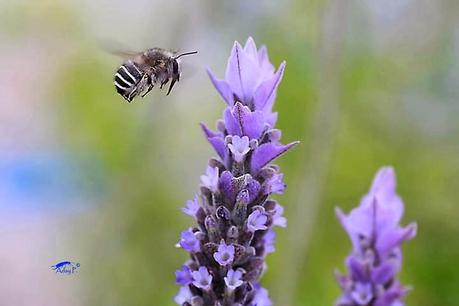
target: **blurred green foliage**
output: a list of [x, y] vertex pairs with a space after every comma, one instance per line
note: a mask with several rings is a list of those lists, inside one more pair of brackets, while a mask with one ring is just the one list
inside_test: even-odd
[[[329, 155], [324, 164], [316, 212], [302, 216], [309, 224], [311, 232], [310, 241], [296, 268], [299, 272], [299, 279], [288, 279], [284, 272], [296, 247], [289, 242], [293, 227], [278, 230], [277, 251], [268, 258], [269, 268], [263, 279], [263, 285], [269, 288], [274, 301], [289, 300], [292, 305], [331, 305], [340, 292], [332, 274], [335, 268], [342, 269], [345, 256], [350, 250], [350, 243], [334, 216], [334, 207], [338, 205], [347, 211], [356, 205], [367, 189], [376, 170], [383, 165], [394, 165], [398, 176], [399, 190], [407, 208], [403, 223], [418, 221], [419, 237], [403, 246], [405, 264], [400, 279], [414, 288], [407, 298], [407, 305], [429, 306], [433, 305], [454, 306], [459, 298], [459, 267], [456, 262], [459, 257], [459, 208], [457, 204], [459, 176], [458, 107], [458, 65], [457, 32], [452, 26], [459, 15], [448, 10], [455, 4], [444, 0], [439, 9], [445, 20], [428, 34], [434, 38], [424, 42], [409, 37], [419, 30], [405, 27], [401, 18], [399, 27], [409, 38], [387, 46], [376, 41], [375, 34], [363, 25], [372, 23], [364, 17], [362, 2], [349, 5], [342, 20], [343, 47], [333, 53], [339, 58], [331, 76], [324, 70], [324, 44], [335, 39], [333, 31], [327, 33], [326, 14], [337, 1], [297, 1], [277, 9], [275, 16], [260, 16], [255, 25], [251, 24], [251, 15], [233, 6], [225, 22], [215, 25], [214, 32], [223, 31], [237, 19], [240, 31], [233, 39], [231, 30], [219, 41], [225, 45], [211, 47], [229, 55], [232, 39], [245, 40], [248, 35], [268, 45], [271, 59], [277, 66], [284, 58], [288, 64], [275, 107], [279, 114], [278, 126], [283, 132], [284, 142], [300, 140], [303, 144], [279, 160], [289, 187], [278, 199], [285, 207], [287, 217], [293, 217], [295, 207], [303, 204], [296, 194], [303, 187], [307, 192], [310, 187], [300, 185], [306, 175], [315, 178], [306, 166], [322, 161], [311, 146], [325, 136]], [[27, 20], [42, 22], [50, 15], [55, 17], [47, 23], [73, 29], [76, 52], [67, 54], [51, 93], [59, 119], [59, 133], [64, 150], [76, 156], [90, 156], [103, 166], [109, 187], [106, 202], [94, 210], [79, 232], [85, 269], [82, 303], [86, 305], [173, 305], [173, 297], [178, 288], [174, 283], [174, 272], [186, 258], [184, 252], [174, 248], [180, 232], [192, 222], [180, 213], [180, 206], [198, 190], [199, 176], [213, 152], [199, 133], [198, 121], [213, 123], [220, 115], [224, 105], [203, 73], [198, 75], [197, 88], [188, 89], [186, 96], [177, 94], [189, 104], [154, 93], [145, 100], [127, 104], [117, 95], [111, 85], [116, 59], [96, 51], [90, 33], [75, 29], [71, 21], [79, 13], [61, 8], [52, 14], [19, 12], [19, 5], [3, 23], [14, 25], [15, 14]], [[332, 90], [325, 81], [331, 79], [337, 82], [336, 116], [331, 123], [326, 113], [321, 113], [320, 103], [324, 103], [322, 90]], [[213, 13], [225, 15], [227, 7], [202, 0], [201, 6], [212, 6], [202, 17], [215, 21]], [[283, 283], [296, 287], [290, 298], [281, 289]], [[11, 26], [10, 35], [22, 35], [28, 30]], [[333, 134], [321, 134], [321, 124], [332, 127]], [[221, 61], [217, 70], [223, 71], [225, 62]], [[213, 35], [210, 30], [197, 36]], [[175, 92], [187, 89], [180, 84]], [[54, 34], [60, 31], [51, 27]]]

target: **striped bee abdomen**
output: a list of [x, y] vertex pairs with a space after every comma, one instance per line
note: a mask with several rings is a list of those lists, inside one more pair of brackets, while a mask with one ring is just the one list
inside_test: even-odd
[[142, 73], [135, 63], [131, 61], [127, 61], [122, 65], [120, 67], [117, 71], [114, 80], [114, 84], [118, 93], [124, 97], [128, 98], [130, 93], [137, 84], [138, 84], [142, 77]]

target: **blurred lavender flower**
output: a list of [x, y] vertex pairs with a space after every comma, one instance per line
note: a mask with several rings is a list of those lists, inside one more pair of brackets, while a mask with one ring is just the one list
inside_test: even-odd
[[196, 217], [196, 215], [200, 207], [198, 197], [196, 196], [194, 200], [188, 200], [185, 207], [181, 210], [186, 214], [193, 217]]
[[336, 303], [337, 306], [403, 306], [402, 300], [408, 289], [401, 286], [395, 276], [400, 269], [402, 260], [400, 247], [403, 241], [414, 238], [417, 230], [416, 224], [412, 223], [403, 229], [399, 224], [404, 210], [403, 202], [396, 193], [396, 180], [394, 170], [390, 167], [384, 167], [376, 174], [371, 187], [369, 193], [362, 198], [360, 206], [354, 209], [347, 216], [338, 208], [337, 215], [343, 227], [350, 237], [353, 245], [353, 251], [345, 261], [350, 275], [343, 275], [337, 272], [337, 279], [344, 293]]
[[268, 197], [273, 193], [282, 193], [285, 188], [279, 168], [269, 163], [294, 146], [297, 142], [284, 145], [280, 143], [281, 132], [274, 127], [278, 115], [272, 111], [278, 85], [283, 75], [285, 63], [282, 63], [277, 71], [268, 59], [266, 48], [257, 49], [253, 39], [249, 38], [244, 48], [236, 41], [229, 57], [225, 80], [218, 79], [209, 71], [209, 75], [216, 88], [228, 105], [223, 113], [223, 119], [217, 122], [217, 131], [212, 131], [205, 124], [201, 125], [207, 139], [220, 159], [210, 159], [205, 175], [201, 176], [201, 187], [199, 197], [193, 201], [188, 201], [182, 212], [195, 218], [197, 225], [191, 229], [183, 232], [178, 246], [189, 252], [191, 258], [176, 274], [177, 283], [183, 285], [175, 299], [179, 305], [188, 306], [219, 305], [258, 306], [271, 306], [267, 290], [259, 286], [259, 280], [265, 268], [265, 256], [274, 251], [275, 233], [272, 226], [286, 226], [286, 219], [282, 216], [283, 210], [281, 205]]

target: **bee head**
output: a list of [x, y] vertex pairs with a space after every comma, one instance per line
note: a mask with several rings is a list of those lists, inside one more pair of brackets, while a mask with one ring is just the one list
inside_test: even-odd
[[178, 58], [172, 58], [171, 62], [172, 66], [172, 72], [174, 76], [175, 76], [179, 74], [179, 63], [177, 59]]
[[179, 63], [179, 59], [180, 57], [190, 55], [195, 54], [198, 52], [196, 51], [190, 51], [192, 52], [187, 52], [176, 55], [171, 58], [172, 72], [176, 79], [178, 80], [180, 76]]

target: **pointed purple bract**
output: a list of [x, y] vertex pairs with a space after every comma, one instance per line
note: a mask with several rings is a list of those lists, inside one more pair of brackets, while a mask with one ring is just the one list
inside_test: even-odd
[[250, 166], [252, 174], [256, 174], [259, 170], [271, 161], [287, 151], [299, 142], [294, 142], [287, 145], [280, 145], [272, 143], [266, 143], [261, 145], [256, 149], [252, 155], [251, 163]]

